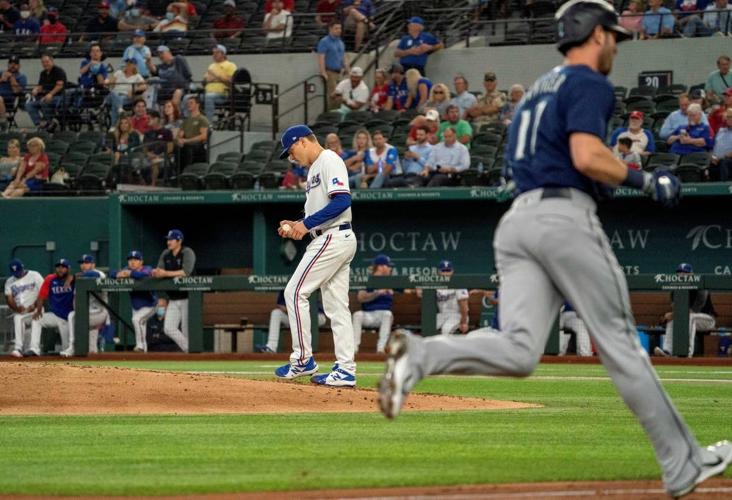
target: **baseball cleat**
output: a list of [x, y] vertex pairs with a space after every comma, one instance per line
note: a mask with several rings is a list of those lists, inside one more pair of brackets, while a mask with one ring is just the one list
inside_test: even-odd
[[356, 379], [355, 374], [349, 372], [343, 369], [339, 368], [337, 364], [336, 364], [330, 373], [322, 375], [317, 375], [311, 378], [311, 382], [315, 384], [338, 387], [356, 387]]
[[74, 348], [72, 347], [70, 347], [64, 350], [63, 350], [59, 353], [61, 357], [66, 357], [66, 358], [75, 356], [74, 355]]
[[676, 491], [669, 491], [669, 495], [675, 498], [680, 498], [693, 492], [697, 486], [707, 479], [722, 474], [732, 461], [732, 444], [727, 439], [706, 447], [705, 451], [711, 454], [711, 462], [703, 464], [700, 472], [696, 478], [688, 485]]
[[33, 350], [28, 350], [22, 354], [27, 357], [39, 356], [39, 353]]
[[313, 374], [318, 371], [318, 366], [313, 357], [312, 357], [304, 364], [295, 364], [289, 363], [278, 368], [274, 372], [277, 377], [287, 379], [292, 379]]
[[22, 358], [23, 356], [23, 355], [20, 350], [16, 349], [12, 351], [10, 355], [13, 357], [18, 358]]
[[669, 353], [665, 351], [660, 347], [656, 346], [658, 347], [655, 347], [653, 352], [655, 356], [664, 357], [669, 357], [671, 356], [670, 353]]
[[388, 353], [385, 366], [385, 372], [379, 384], [379, 403], [381, 411], [387, 418], [392, 419], [396, 418], [400, 412], [406, 396], [405, 389], [405, 383], [408, 378], [408, 355], [407, 357], [408, 344], [407, 333], [401, 330], [396, 330], [391, 333], [387, 343], [386, 349]]

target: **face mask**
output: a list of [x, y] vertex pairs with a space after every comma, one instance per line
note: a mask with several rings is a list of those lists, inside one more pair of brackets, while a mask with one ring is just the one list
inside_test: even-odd
[[21, 18], [26, 19], [30, 17], [30, 11], [21, 11], [20, 16], [21, 14]]
[[140, 14], [140, 9], [136, 8], [135, 8], [128, 10], [129, 17], [138, 17]]
[[163, 307], [158, 307], [156, 310], [156, 315], [159, 317], [163, 317], [165, 314], [166, 309]]
[[174, 12], [166, 12], [166, 19], [171, 21], [176, 17]]

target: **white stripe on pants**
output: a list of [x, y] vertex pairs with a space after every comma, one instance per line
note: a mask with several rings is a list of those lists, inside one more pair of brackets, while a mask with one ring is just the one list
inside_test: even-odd
[[330, 320], [335, 347], [336, 360], [342, 369], [354, 373], [356, 367], [354, 359], [355, 350], [348, 294], [349, 286], [350, 264], [356, 251], [357, 242], [354, 233], [350, 230], [334, 231], [316, 238], [309, 244], [303, 257], [285, 289], [285, 295], [292, 336], [293, 352], [290, 357], [291, 364], [304, 364], [312, 355], [310, 323], [309, 296], [317, 289], [321, 290], [324, 312]]
[[188, 352], [188, 299], [181, 299], [179, 300], [170, 300], [168, 305], [164, 322], [164, 333], [178, 345], [183, 352]]
[[[108, 317], [108, 313], [106, 309], [89, 309], [89, 342], [88, 353], [98, 353], [98, 334], [99, 330], [107, 321]], [[73, 347], [75, 336], [75, 311], [71, 311], [68, 318], [69, 328], [69, 345]]]
[[361, 341], [363, 327], [370, 328], [379, 328], [378, 338], [376, 351], [383, 354], [385, 346], [392, 328], [393, 320], [393, 313], [389, 310], [375, 310], [373, 311], [358, 311], [354, 312], [352, 317], [354, 340], [356, 352], [358, 352]]
[[69, 325], [68, 321], [61, 318], [50, 312], [44, 312], [40, 318], [32, 321], [31, 346], [31, 350], [38, 349], [38, 353], [40, 353], [40, 340], [42, 328], [57, 328], [62, 342], [62, 350], [68, 349], [69, 345]]
[[441, 313], [438, 312], [436, 320], [436, 328], [441, 330], [441, 334], [445, 335], [454, 334], [458, 330], [460, 323], [461, 317], [460, 313], [449, 312]]
[[[592, 351], [589, 333], [583, 320], [577, 316], [576, 311], [563, 311], [560, 316], [560, 329], [566, 328], [571, 330], [575, 333], [576, 341], [576, 354], [579, 356], [592, 356]], [[560, 332], [560, 346], [559, 355], [566, 355], [571, 335]]]
[[[710, 315], [702, 313], [694, 313], [690, 311], [689, 316], [689, 346], [688, 357], [693, 357], [696, 333], [697, 329], [703, 331], [713, 330], [715, 326], [715, 318]], [[669, 321], [666, 326], [666, 332], [664, 337], [663, 348], [667, 353], [673, 353], [673, 321]]]
[[[280, 332], [282, 326], [289, 326], [289, 320], [286, 312], [278, 308], [271, 310], [267, 344], [268, 348], [275, 352], [277, 352], [279, 345]], [[322, 313], [318, 313], [318, 325], [321, 327], [326, 323], [326, 316]]]
[[[23, 346], [25, 337], [29, 327], [31, 326], [33, 313], [13, 313], [14, 333], [14, 349], [22, 353], [24, 348]], [[32, 350], [39, 349], [38, 344], [34, 347], [31, 343], [28, 348]], [[39, 350], [35, 353], [40, 354]]]
[[142, 307], [136, 310], [133, 310], [132, 319], [133, 326], [135, 333], [135, 338], [136, 346], [134, 346], [147, 352], [146, 335], [146, 325], [148, 320], [155, 312], [155, 307]]

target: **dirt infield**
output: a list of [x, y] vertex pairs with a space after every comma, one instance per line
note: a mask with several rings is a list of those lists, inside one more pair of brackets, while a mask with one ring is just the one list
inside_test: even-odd
[[[29, 363], [18, 362], [0, 364], [0, 380], [4, 380], [4, 389], [0, 393], [0, 415], [33, 415], [194, 414], [251, 413], [358, 412], [377, 411], [376, 394], [374, 390], [329, 388], [283, 381], [260, 381], [214, 375], [162, 372], [117, 368], [89, 367], [60, 363]], [[443, 396], [411, 395], [406, 405], [406, 411], [500, 410], [539, 407], [524, 403]]]

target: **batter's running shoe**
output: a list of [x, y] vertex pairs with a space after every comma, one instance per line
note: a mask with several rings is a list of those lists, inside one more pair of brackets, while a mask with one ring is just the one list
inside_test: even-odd
[[702, 454], [705, 458], [702, 468], [696, 478], [694, 478], [690, 484], [676, 490], [669, 490], [669, 495], [675, 498], [680, 498], [693, 492], [697, 486], [707, 479], [724, 473], [725, 469], [732, 463], [732, 443], [726, 440], [724, 440], [709, 446], [702, 450]]
[[318, 366], [313, 357], [310, 357], [305, 364], [295, 364], [289, 363], [278, 368], [274, 372], [277, 377], [285, 379], [292, 379], [313, 374], [318, 371]]
[[399, 414], [407, 394], [405, 388], [406, 383], [411, 377], [408, 364], [408, 351], [409, 333], [403, 330], [396, 330], [391, 333], [387, 343], [386, 349], [388, 353], [385, 366], [385, 372], [379, 383], [379, 402], [382, 413], [389, 419], [395, 419]]
[[354, 374], [341, 368], [336, 363], [330, 373], [322, 375], [317, 375], [311, 378], [311, 382], [318, 385], [322, 385], [338, 387], [356, 387], [356, 378]]

